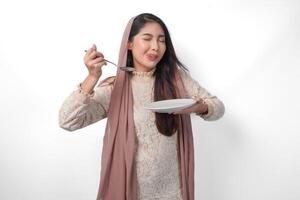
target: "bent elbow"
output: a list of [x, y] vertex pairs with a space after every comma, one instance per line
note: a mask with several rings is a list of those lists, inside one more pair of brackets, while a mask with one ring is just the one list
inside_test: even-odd
[[58, 126], [59, 124], [59, 127], [67, 131], [72, 132], [78, 129], [79, 129], [78, 126], [75, 125], [77, 124], [73, 125], [75, 124], [71, 122], [73, 121], [62, 120], [64, 119], [59, 119]]

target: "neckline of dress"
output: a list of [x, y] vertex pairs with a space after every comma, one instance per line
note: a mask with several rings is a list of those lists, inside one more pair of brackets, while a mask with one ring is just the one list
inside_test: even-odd
[[144, 76], [148, 77], [152, 77], [154, 73], [156, 68], [153, 69], [147, 72], [135, 71], [134, 71], [131, 73], [135, 76], [139, 76], [146, 77]]

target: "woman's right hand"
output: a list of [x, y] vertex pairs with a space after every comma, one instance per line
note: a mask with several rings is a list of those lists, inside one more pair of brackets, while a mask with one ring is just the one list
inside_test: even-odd
[[106, 60], [105, 62], [104, 57], [102, 53], [101, 52], [97, 52], [97, 49], [95, 44], [93, 44], [93, 46], [89, 49], [87, 51], [85, 56], [84, 57], [84, 63], [88, 69], [89, 75], [90, 76], [94, 77], [98, 79], [102, 74], [102, 69], [101, 69], [103, 65], [106, 65]]

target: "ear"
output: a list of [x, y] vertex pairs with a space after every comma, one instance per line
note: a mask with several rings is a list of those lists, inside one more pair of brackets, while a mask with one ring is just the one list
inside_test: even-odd
[[128, 42], [127, 45], [127, 49], [131, 50], [133, 45], [132, 42]]

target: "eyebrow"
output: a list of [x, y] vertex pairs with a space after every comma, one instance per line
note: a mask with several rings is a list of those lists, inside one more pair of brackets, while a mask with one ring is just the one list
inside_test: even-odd
[[[141, 35], [144, 36], [149, 36], [153, 37], [153, 35], [149, 33], [145, 33]], [[160, 35], [157, 36], [159, 37], [165, 37], [165, 35], [164, 34], [160, 34]]]

